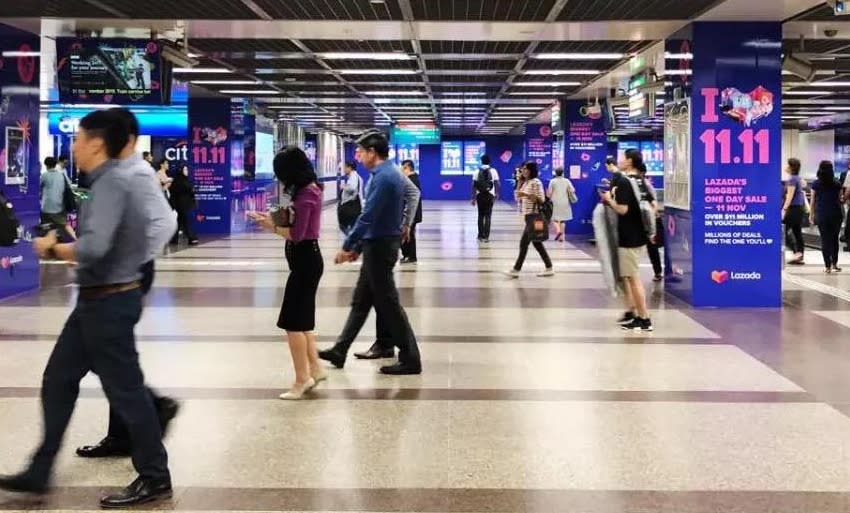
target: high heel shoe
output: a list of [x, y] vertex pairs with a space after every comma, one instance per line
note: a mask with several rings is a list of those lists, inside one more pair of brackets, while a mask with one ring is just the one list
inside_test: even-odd
[[315, 379], [311, 378], [304, 383], [300, 385], [296, 384], [287, 392], [283, 393], [278, 397], [282, 400], [299, 400], [316, 385]]
[[314, 382], [314, 387], [320, 383], [327, 380], [329, 376], [329, 375], [325, 370], [321, 369], [311, 376]]

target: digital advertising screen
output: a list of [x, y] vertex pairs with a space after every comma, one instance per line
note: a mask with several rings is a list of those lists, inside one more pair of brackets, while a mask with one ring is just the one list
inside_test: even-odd
[[58, 38], [57, 43], [57, 79], [59, 87], [59, 101], [63, 103], [102, 103], [126, 105], [131, 104], [163, 104], [169, 95], [164, 95], [163, 68], [160, 43], [154, 41], [127, 39], [92, 39]]
[[464, 173], [463, 162], [463, 143], [458, 141], [445, 141], [441, 143], [441, 174], [446, 175], [460, 175]]
[[617, 147], [617, 163], [623, 160], [625, 156], [626, 151], [632, 149], [636, 150], [641, 151], [641, 143], [637, 141], [619, 141]]
[[255, 136], [256, 146], [256, 176], [259, 178], [270, 178], [274, 176], [273, 168], [274, 150], [274, 135], [262, 132], [256, 132]]
[[419, 144], [397, 144], [395, 147], [395, 161], [400, 166], [403, 161], [408, 160], [413, 161], [415, 169], [419, 170]]
[[663, 176], [664, 172], [664, 151], [663, 142], [659, 141], [645, 141], [640, 143], [640, 148], [647, 170], [647, 174], [653, 176]]
[[476, 175], [480, 166], [480, 159], [486, 152], [486, 143], [483, 141], [466, 141], [464, 144], [464, 170], [466, 175]]

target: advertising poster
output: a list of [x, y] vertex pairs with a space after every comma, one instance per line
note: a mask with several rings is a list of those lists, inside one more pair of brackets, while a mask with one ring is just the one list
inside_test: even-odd
[[548, 178], [552, 176], [552, 141], [553, 141], [551, 124], [530, 124], [526, 126], [526, 157], [531, 160], [537, 163], [541, 178]]
[[230, 129], [231, 113], [229, 99], [189, 99], [189, 115], [191, 135], [188, 149], [191, 175], [194, 183], [198, 205], [195, 220], [195, 229], [202, 234], [221, 234], [230, 232], [231, 166], [231, 150]]
[[782, 36], [780, 23], [694, 23], [694, 60], [691, 145], [691, 186], [693, 265], [693, 305], [698, 306], [725, 307], [781, 307], [781, 270], [782, 236], [780, 213], [781, 190], [777, 181], [777, 171], [781, 166], [781, 50]]
[[419, 170], [419, 144], [399, 144], [395, 145], [396, 149], [395, 160], [399, 167], [403, 161], [408, 160], [413, 161], [415, 169]]
[[660, 141], [644, 141], [640, 143], [640, 150], [645, 164], [647, 168], [647, 172], [648, 176], [663, 176], [664, 170], [664, 154], [663, 143]]
[[481, 157], [486, 153], [486, 143], [483, 141], [464, 141], [464, 169], [466, 175], [476, 176], [481, 165], [480, 161]]
[[441, 143], [441, 174], [446, 175], [460, 175], [464, 173], [463, 164], [463, 144], [458, 141], [445, 141]]
[[602, 183], [603, 179], [609, 177], [605, 165], [605, 161], [608, 155], [608, 141], [605, 129], [604, 110], [601, 105], [589, 105], [584, 101], [576, 101], [566, 101], [564, 106], [565, 118], [565, 165], [569, 170], [569, 176], [576, 189], [578, 201], [573, 207], [574, 219], [568, 223], [569, 233], [584, 234], [592, 234], [592, 213], [599, 201], [596, 186]]
[[641, 149], [641, 143], [637, 141], [619, 141], [617, 144], [617, 161], [618, 163], [624, 159], [627, 151], [632, 149], [640, 151]]
[[10, 205], [21, 226], [13, 234], [14, 240], [8, 245], [0, 246], [0, 299], [37, 289], [39, 285], [39, 261], [32, 248], [34, 230], [40, 222], [39, 185], [40, 175], [38, 137], [39, 107], [39, 37], [24, 33], [0, 24], [0, 51], [15, 51], [36, 55], [21, 57], [5, 57], [0, 68], [0, 176], [0, 193], [3, 201]]

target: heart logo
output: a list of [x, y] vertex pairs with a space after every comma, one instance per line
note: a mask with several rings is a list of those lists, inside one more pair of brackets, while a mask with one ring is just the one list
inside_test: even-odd
[[774, 109], [774, 94], [762, 86], [758, 86], [749, 93], [745, 93], [733, 87], [724, 89], [721, 93], [720, 109], [729, 117], [738, 121], [749, 127], [760, 119], [766, 117], [772, 113]]
[[711, 272], [711, 280], [718, 284], [722, 284], [729, 280], [729, 271], [718, 271], [716, 270]]
[[196, 218], [198, 222], [202, 222], [205, 220], [205, 216], [202, 214], [198, 214], [197, 213]]
[[503, 163], [507, 163], [511, 160], [512, 156], [512, 152], [510, 151], [504, 151], [501, 155], [500, 159]]
[[4, 269], [8, 269], [10, 265], [10, 258], [8, 257], [3, 257], [0, 261], [0, 266]]

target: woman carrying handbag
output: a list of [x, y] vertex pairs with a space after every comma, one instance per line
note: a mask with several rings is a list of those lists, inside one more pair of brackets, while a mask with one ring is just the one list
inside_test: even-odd
[[545, 265], [545, 270], [537, 275], [541, 277], [554, 277], [553, 264], [542, 242], [548, 238], [548, 225], [549, 221], [544, 211], [548, 208], [543, 205], [549, 203], [545, 197], [543, 185], [538, 177], [539, 173], [536, 162], [528, 161], [522, 166], [522, 185], [515, 193], [525, 227], [521, 238], [519, 255], [513, 268], [505, 273], [512, 278], [518, 278], [527, 255], [529, 245], [533, 244]]

